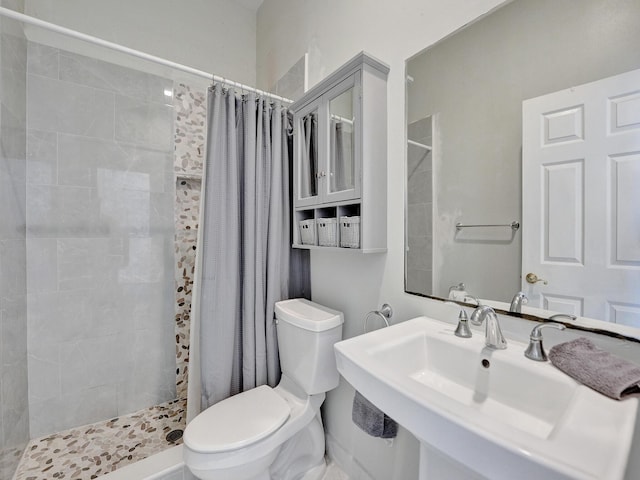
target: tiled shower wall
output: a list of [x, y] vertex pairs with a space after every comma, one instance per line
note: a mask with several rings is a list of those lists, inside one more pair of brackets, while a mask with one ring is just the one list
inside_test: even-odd
[[11, 479], [29, 435], [27, 365], [27, 321], [25, 264], [26, 266], [25, 213], [26, 185], [25, 142], [26, 120], [26, 71], [27, 43], [16, 24], [6, 19], [0, 19], [0, 26], [0, 478]]
[[28, 44], [27, 118], [27, 267], [30, 430], [33, 437], [123, 414], [175, 398], [175, 333], [173, 324], [174, 240], [173, 81], [34, 43]]
[[176, 271], [176, 346], [177, 376], [176, 381], [178, 398], [187, 398], [187, 388], [191, 299], [194, 274], [201, 185], [201, 179], [203, 172], [204, 148], [206, 135], [206, 96], [204, 91], [182, 84], [177, 84], [175, 88], [174, 105], [176, 112], [175, 155], [176, 194], [175, 213], [176, 231], [175, 235]]

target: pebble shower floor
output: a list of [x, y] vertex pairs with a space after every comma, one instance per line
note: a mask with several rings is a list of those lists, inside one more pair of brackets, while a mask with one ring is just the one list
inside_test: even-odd
[[94, 479], [183, 442], [181, 438], [173, 443], [166, 440], [167, 434], [174, 430], [184, 430], [186, 421], [186, 400], [174, 400], [120, 417], [55, 433], [29, 441], [13, 480]]

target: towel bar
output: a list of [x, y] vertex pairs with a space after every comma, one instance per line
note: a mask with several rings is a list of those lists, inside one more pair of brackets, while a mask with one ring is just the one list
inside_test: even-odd
[[520, 224], [518, 221], [514, 221], [508, 224], [471, 224], [467, 225], [460, 223], [456, 223], [456, 230], [459, 231], [464, 228], [485, 227], [509, 227], [516, 232], [520, 228]]
[[367, 313], [364, 319], [364, 323], [363, 327], [364, 333], [367, 333], [367, 328], [368, 320], [371, 315], [376, 315], [380, 317], [384, 322], [386, 327], [390, 327], [389, 320], [393, 314], [393, 311], [390, 305], [385, 303], [382, 306], [380, 310], [374, 310]]

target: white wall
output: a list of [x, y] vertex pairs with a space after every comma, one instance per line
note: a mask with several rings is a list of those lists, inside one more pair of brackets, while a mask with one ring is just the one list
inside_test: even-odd
[[[337, 1], [266, 0], [258, 11], [257, 36], [257, 73], [258, 87], [265, 88], [275, 83], [305, 52], [309, 52], [309, 87], [315, 84], [361, 50], [365, 50], [391, 66], [388, 83], [388, 254], [362, 256], [351, 252], [312, 252], [312, 294], [314, 300], [345, 312], [345, 338], [360, 334], [364, 314], [388, 301], [395, 310], [394, 321], [404, 320], [416, 315], [436, 311], [442, 307], [434, 302], [403, 293], [404, 263], [403, 256], [404, 234], [404, 150], [405, 96], [404, 79], [405, 59], [482, 14], [501, 4], [503, 0], [432, 0], [374, 1], [363, 0]], [[417, 478], [418, 449], [416, 440], [403, 429], [392, 447], [359, 431], [351, 422], [351, 405], [353, 390], [344, 383], [329, 394], [325, 406], [325, 422], [331, 446], [338, 447], [331, 452], [355, 478], [372, 478], [383, 480]]]
[[233, 2], [225, 0], [107, 0], [26, 0], [25, 13], [32, 16], [199, 69], [251, 85], [255, 84], [255, 70], [256, 18], [254, 9], [243, 6], [241, 2]]

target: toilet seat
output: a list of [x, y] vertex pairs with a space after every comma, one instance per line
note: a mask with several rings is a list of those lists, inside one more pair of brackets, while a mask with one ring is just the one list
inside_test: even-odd
[[224, 400], [210, 407], [191, 421], [189, 425], [189, 434], [184, 440], [187, 447], [194, 451], [202, 453], [216, 453], [240, 449], [261, 440], [280, 428], [290, 416], [291, 409], [288, 403], [270, 387], [264, 385], [259, 387], [246, 391]]

